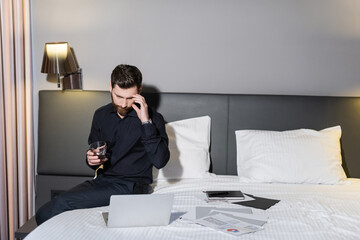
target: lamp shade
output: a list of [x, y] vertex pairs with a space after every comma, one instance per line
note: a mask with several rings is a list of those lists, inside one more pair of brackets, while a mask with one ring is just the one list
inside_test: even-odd
[[79, 67], [76, 59], [73, 54], [73, 53], [70, 49], [68, 42], [54, 42], [52, 43], [45, 43], [45, 46], [41, 71], [42, 73], [55, 74], [63, 75], [66, 73], [76, 72]]

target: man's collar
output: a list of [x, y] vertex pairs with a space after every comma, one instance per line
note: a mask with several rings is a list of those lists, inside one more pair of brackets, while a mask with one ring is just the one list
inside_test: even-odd
[[127, 114], [127, 116], [136, 117], [137, 117], [137, 114], [135, 110], [133, 109], [131, 109]]
[[[133, 117], [137, 117], [137, 115], [136, 111], [132, 108], [124, 117], [130, 116]], [[117, 112], [116, 108], [112, 105], [111, 106], [110, 112], [113, 113], [117, 114]]]

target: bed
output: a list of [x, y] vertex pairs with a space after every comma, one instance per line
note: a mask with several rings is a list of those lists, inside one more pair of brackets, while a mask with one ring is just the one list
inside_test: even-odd
[[[181, 213], [186, 212], [195, 206], [205, 206], [209, 205], [198, 197], [202, 190], [219, 189], [240, 189], [246, 193], [250, 193], [255, 195], [280, 199], [281, 201], [267, 210], [253, 209], [254, 214], [265, 215], [269, 217], [268, 221], [264, 226], [263, 230], [241, 236], [241, 239], [358, 239], [360, 232], [360, 209], [359, 205], [360, 193], [360, 181], [356, 179], [350, 179], [348, 184], [338, 186], [318, 185], [280, 184], [239, 184], [238, 178], [233, 176], [215, 176], [208, 179], [188, 179], [171, 184], [162, 182], [155, 187], [155, 193], [175, 193], [175, 203], [172, 211]], [[129, 228], [125, 229], [108, 229], [102, 217], [102, 212], [107, 211], [107, 207], [66, 212], [51, 219], [33, 231], [26, 239], [74, 239], [78, 240], [99, 239], [222, 239], [234, 239], [234, 237], [221, 232], [179, 219], [164, 227]], [[223, 203], [218, 203], [223, 206], [229, 204]]]
[[[261, 231], [242, 235], [241, 239], [357, 239], [360, 234], [360, 178], [359, 147], [360, 98], [349, 97], [288, 96], [215, 94], [175, 93], [149, 92], [144, 94], [149, 104], [164, 115], [170, 140], [172, 158], [164, 170], [154, 172], [153, 194], [174, 193], [175, 199], [171, 223], [164, 227], [107, 229], [101, 213], [108, 210], [108, 206], [65, 212], [44, 223], [29, 234], [26, 239], [230, 239], [235, 239], [232, 235], [199, 225], [181, 216], [197, 207], [251, 208], [251, 214], [268, 217]], [[110, 100], [109, 92], [87, 91], [41, 91], [39, 95], [39, 134], [38, 171], [36, 178], [36, 208], [63, 191], [80, 182], [91, 177], [93, 173], [84, 165], [84, 153], [87, 148], [86, 141], [91, 117], [94, 110]], [[281, 200], [269, 208], [261, 209], [223, 202], [208, 202], [203, 199], [205, 190], [239, 190], [251, 196]], [[61, 157], [54, 154], [60, 145], [67, 150]], [[286, 160], [290, 153], [291, 161]], [[264, 154], [271, 157], [264, 158]]]

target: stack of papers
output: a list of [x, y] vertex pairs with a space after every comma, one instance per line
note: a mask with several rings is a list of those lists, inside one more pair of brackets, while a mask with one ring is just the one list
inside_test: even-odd
[[[205, 191], [201, 194], [198, 194], [197, 197], [198, 198], [207, 202], [208, 203], [212, 203], [225, 202], [244, 206], [256, 208], [260, 209], [265, 210], [278, 203], [280, 200], [261, 197], [256, 196], [249, 194], [243, 193], [241, 191]], [[244, 197], [238, 197], [233, 195], [237, 195], [241, 193]], [[221, 192], [226, 192], [223, 194], [228, 195], [232, 195], [227, 197], [222, 194]], [[214, 194], [208, 194], [211, 193], [215, 192], [215, 196]]]
[[241, 200], [245, 199], [245, 197], [241, 191], [205, 191], [206, 196], [208, 200]]
[[268, 217], [263, 215], [256, 215], [252, 214], [252, 210], [249, 208], [238, 208], [204, 207], [196, 207], [184, 215], [183, 214], [182, 219], [191, 221], [206, 227], [209, 227], [218, 231], [237, 236], [244, 234], [258, 231], [263, 229], [263, 225], [267, 222]]
[[[243, 196], [244, 197], [222, 197], [216, 196], [217, 194], [214, 196], [215, 195], [210, 195], [210, 198], [208, 193], [212, 191], [205, 191], [201, 194], [197, 195], [198, 198], [207, 202], [208, 203], [226, 202], [229, 203], [237, 203], [245, 201], [250, 201], [255, 199], [245, 194], [243, 194], [239, 191]], [[227, 192], [233, 192], [231, 191], [225, 191]], [[215, 191], [213, 192], [217, 192], [219, 191]], [[238, 191], [233, 191], [236, 192]], [[232, 194], [234, 193], [230, 193]]]

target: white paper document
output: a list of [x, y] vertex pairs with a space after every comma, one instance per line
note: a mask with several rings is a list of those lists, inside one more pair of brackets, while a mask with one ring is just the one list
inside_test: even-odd
[[219, 210], [214, 210], [210, 212], [209, 215], [214, 215], [220, 213], [224, 214], [225, 215], [239, 220], [245, 222], [256, 225], [261, 226], [263, 226], [267, 221], [268, 217], [264, 215], [259, 215], [237, 212], [231, 212]]
[[236, 213], [243, 213], [252, 214], [252, 212], [251, 208], [241, 207], [243, 208], [234, 208], [214, 207], [204, 207], [201, 206], [193, 208], [181, 217], [182, 219], [189, 220], [193, 221], [199, 218], [201, 218], [207, 216], [212, 212], [215, 210], [220, 212], [221, 211], [225, 213], [235, 214]]
[[222, 213], [215, 213], [217, 214], [205, 216], [201, 218], [195, 220], [196, 223], [204, 226], [212, 228], [218, 231], [237, 236], [244, 234], [258, 231], [263, 229], [263, 227], [258, 225], [249, 223], [250, 222], [245, 222], [233, 217], [230, 215], [226, 215]]
[[207, 227], [212, 228], [219, 231], [236, 236], [244, 234], [258, 231], [263, 229], [263, 225], [267, 222], [268, 218], [266, 215], [253, 214], [251, 208], [237, 208], [215, 207], [206, 207], [200, 206], [192, 209], [181, 217], [182, 220], [189, 221]]

